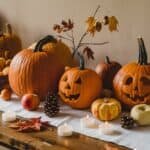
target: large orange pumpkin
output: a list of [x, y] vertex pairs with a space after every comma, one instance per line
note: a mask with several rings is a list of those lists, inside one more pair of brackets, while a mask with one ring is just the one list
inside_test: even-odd
[[35, 48], [36, 49], [25, 49], [20, 52], [13, 58], [11, 63], [10, 66], [9, 75], [9, 79], [10, 85], [12, 89], [17, 95], [21, 96], [27, 93], [34, 93], [38, 95], [42, 100], [47, 93], [49, 89], [51, 91], [56, 91], [57, 89], [58, 81], [63, 71], [64, 67], [58, 60], [58, 58], [53, 51], [47, 51], [42, 49], [43, 45], [49, 42], [51, 42], [55, 43], [56, 41], [52, 36], [48, 36], [48, 37], [43, 39], [38, 42]]
[[96, 72], [90, 69], [88, 69], [84, 68], [84, 60], [82, 56], [80, 54], [80, 67], [75, 67], [67, 70], [62, 76], [59, 83], [59, 94], [62, 100], [63, 101], [67, 104], [74, 108], [82, 109], [85, 108], [89, 107], [93, 101], [94, 100], [100, 95], [102, 87], [102, 81]]
[[22, 49], [22, 46], [20, 38], [15, 34], [12, 31], [11, 25], [10, 24], [6, 24], [6, 32], [2, 33], [1, 32], [0, 39], [0, 57], [11, 58], [18, 52]]
[[139, 48], [139, 58], [138, 63], [130, 63], [126, 65], [119, 71], [115, 77], [113, 82], [115, 94], [117, 98], [129, 107], [131, 107], [138, 104], [145, 103], [150, 104], [150, 65], [147, 60], [147, 55], [143, 39], [142, 38], [138, 38]]

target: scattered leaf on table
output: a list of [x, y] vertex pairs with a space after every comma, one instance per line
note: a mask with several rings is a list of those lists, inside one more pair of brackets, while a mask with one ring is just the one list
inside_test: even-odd
[[40, 120], [42, 119], [40, 117], [38, 118], [33, 118], [26, 120], [18, 120], [17, 122], [13, 123], [12, 123], [8, 126], [13, 129], [15, 129], [20, 132], [28, 132], [37, 131], [41, 131], [41, 130], [46, 128], [51, 125], [48, 124], [48, 122], [44, 122]]

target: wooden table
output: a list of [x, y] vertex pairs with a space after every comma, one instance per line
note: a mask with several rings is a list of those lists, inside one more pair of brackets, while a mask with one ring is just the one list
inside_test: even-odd
[[[115, 144], [96, 139], [85, 136], [77, 133], [73, 133], [73, 136], [69, 137], [61, 137], [57, 136], [57, 131], [56, 127], [49, 127], [49, 129], [45, 131], [28, 133], [21, 133], [9, 128], [8, 125], [1, 122], [0, 123], [0, 145], [2, 145], [12, 150], [37, 150], [129, 150], [129, 149]], [[0, 121], [1, 119], [1, 111], [0, 113]]]

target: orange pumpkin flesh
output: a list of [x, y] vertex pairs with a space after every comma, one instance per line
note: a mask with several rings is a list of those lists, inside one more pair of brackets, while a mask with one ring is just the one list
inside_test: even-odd
[[[95, 99], [100, 95], [102, 88], [102, 82], [98, 75], [93, 71], [90, 69], [85, 69], [82, 64], [82, 68], [80, 65], [80, 68], [76, 67], [69, 69], [63, 74], [60, 80], [59, 85], [59, 94], [62, 100], [63, 101], [67, 104], [74, 108], [82, 109], [84, 108], [88, 108]], [[81, 66], [81, 63], [80, 64]]]
[[53, 37], [49, 37], [49, 38], [41, 40], [37, 45], [35, 49], [34, 50], [28, 49], [23, 50], [16, 55], [13, 59], [10, 65], [9, 75], [9, 79], [10, 85], [12, 89], [17, 95], [21, 96], [27, 93], [33, 93], [37, 94], [42, 100], [44, 98], [48, 91], [48, 90], [52, 91], [56, 91], [59, 78], [63, 71], [64, 67], [57, 60], [57, 58], [54, 53], [53, 53], [49, 51], [44, 51], [42, 50], [42, 46], [48, 42], [55, 42], [55, 40]]
[[144, 103], [149, 104], [150, 104], [150, 65], [147, 61], [147, 57], [145, 48], [144, 43], [142, 38], [140, 38], [138, 39], [139, 47], [139, 62], [137, 63], [130, 63], [124, 66], [117, 74], [114, 79], [114, 89], [116, 97], [126, 105], [129, 107], [129, 108], [134, 106], [135, 105]]

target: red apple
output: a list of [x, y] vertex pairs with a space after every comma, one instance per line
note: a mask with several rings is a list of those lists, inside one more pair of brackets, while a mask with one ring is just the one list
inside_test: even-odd
[[34, 94], [26, 94], [22, 97], [21, 102], [21, 103], [24, 109], [30, 110], [34, 110], [37, 109], [40, 103], [40, 100], [38, 95]]

